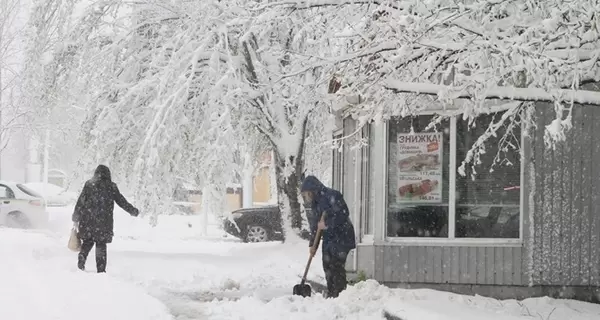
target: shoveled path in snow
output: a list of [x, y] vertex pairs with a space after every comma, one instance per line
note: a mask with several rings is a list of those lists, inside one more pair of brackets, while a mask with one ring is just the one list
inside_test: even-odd
[[[293, 285], [297, 284], [306, 260], [307, 248], [306, 243], [292, 244], [271, 243], [255, 244], [242, 244], [214, 230], [209, 237], [198, 237], [198, 231], [186, 222], [194, 217], [168, 217], [155, 228], [151, 228], [142, 220], [128, 220], [119, 215], [116, 222], [116, 238], [109, 248], [109, 266], [107, 275], [78, 273], [77, 293], [84, 297], [85, 289], [98, 289], [101, 294], [115, 286], [115, 305], [123, 304], [155, 314], [159, 312], [155, 303], [148, 300], [148, 293], [163, 303], [176, 320], [204, 319], [219, 320], [243, 319], [248, 320], [291, 319], [341, 319], [382, 320], [383, 308], [408, 320], [522, 320], [543, 319], [600, 320], [600, 306], [570, 301], [562, 301], [545, 298], [522, 301], [501, 301], [480, 297], [463, 296], [429, 290], [392, 290], [369, 280], [349, 288], [338, 299], [326, 300], [319, 295], [306, 299], [289, 294]], [[75, 272], [76, 255], [66, 249], [67, 223], [53, 233], [23, 233], [10, 244], [15, 246], [11, 255], [22, 258], [21, 262], [38, 264], [38, 269], [30, 271], [45, 275], [28, 285], [35, 291], [37, 285], [43, 287], [40, 292], [63, 285], [60, 281], [42, 280], [45, 276], [51, 277], [64, 272]], [[310, 278], [319, 278], [323, 272], [317, 262], [311, 270]], [[93, 254], [88, 262], [88, 270], [94, 271]], [[138, 296], [146, 303], [137, 303]], [[107, 317], [107, 319], [122, 319], [117, 317]], [[163, 319], [149, 317], [144, 319]]]
[[[231, 301], [246, 297], [252, 297], [261, 301], [268, 301], [275, 297], [290, 295], [293, 285], [297, 284], [306, 262], [308, 251], [307, 243], [285, 244], [278, 242], [251, 244], [246, 244], [231, 236], [226, 236], [224, 232], [218, 228], [219, 221], [211, 221], [208, 236], [200, 236], [202, 230], [194, 223], [200, 219], [196, 216], [161, 216], [157, 227], [150, 227], [146, 219], [131, 218], [117, 209], [115, 213], [115, 240], [109, 245], [108, 274], [117, 279], [138, 285], [165, 304], [177, 319], [205, 319], [207, 304], [217, 301]], [[63, 248], [71, 224], [69, 218], [73, 208], [64, 208], [52, 213], [51, 234], [58, 239], [61, 252], [56, 254], [69, 266], [74, 266], [76, 256]], [[313, 278], [322, 278], [323, 272], [317, 263], [309, 275]], [[95, 270], [93, 251], [86, 267], [91, 270]]]
[[[118, 238], [113, 245], [114, 256], [112, 274], [121, 279], [142, 285], [153, 295], [165, 303], [178, 320], [204, 319], [219, 320], [243, 319], [248, 320], [290, 319], [340, 319], [383, 320], [382, 313], [383, 308], [408, 320], [522, 320], [543, 319], [600, 320], [600, 306], [572, 301], [562, 301], [548, 298], [530, 299], [521, 302], [512, 300], [502, 301], [476, 296], [464, 296], [430, 290], [393, 290], [382, 286], [371, 280], [349, 288], [338, 299], [326, 300], [320, 295], [307, 299], [291, 295], [291, 289], [297, 282], [306, 262], [307, 243], [291, 244], [276, 243], [246, 244], [222, 238], [216, 231], [211, 238], [196, 239], [191, 230], [181, 230], [171, 244], [165, 235], [153, 237], [147, 234], [135, 234], [126, 238]], [[309, 277], [319, 279], [322, 275], [322, 270], [317, 260]]]
[[[319, 295], [306, 299], [290, 295], [291, 288], [298, 282], [298, 275], [304, 266], [305, 245], [283, 245], [279, 243], [255, 244], [244, 244], [228, 241], [211, 243], [211, 241], [183, 241], [171, 252], [158, 252], [142, 249], [149, 244], [130, 239], [125, 241], [117, 240], [112, 251], [110, 275], [122, 281], [135, 283], [143, 287], [153, 296], [163, 302], [177, 320], [209, 319], [213, 320], [326, 319], [384, 320], [381, 314], [384, 308], [408, 320], [418, 319], [427, 320], [522, 320], [543, 319], [600, 320], [600, 307], [575, 301], [563, 301], [547, 298], [531, 299], [521, 302], [511, 300], [503, 301], [482, 297], [463, 296], [430, 290], [393, 290], [369, 281], [350, 288], [336, 300], [325, 300]], [[198, 245], [203, 245], [205, 251], [213, 250], [215, 246], [221, 247], [221, 251], [209, 253], [194, 253], [203, 251]], [[311, 276], [315, 278], [322, 276], [318, 262]]]
[[[306, 244], [289, 245], [276, 242], [259, 244], [245, 244], [230, 241], [226, 242], [195, 241], [181, 242], [179, 248], [172, 248], [178, 252], [161, 252], [151, 251], [152, 245], [141, 243], [135, 251], [125, 248], [135, 246], [135, 240], [129, 240], [127, 244], [116, 240], [111, 251], [110, 274], [120, 279], [143, 286], [154, 296], [167, 305], [176, 319], [206, 319], [206, 311], [207, 303], [233, 301], [248, 297], [266, 302], [278, 297], [290, 295], [293, 285], [297, 284], [305, 263], [305, 258], [307, 251]], [[322, 277], [321, 270], [317, 264], [310, 276], [316, 278]], [[203, 249], [207, 251], [213, 250], [215, 246], [220, 247], [221, 251], [214, 253], [202, 253]], [[149, 250], [143, 251], [138, 248], [147, 246]]]
[[[175, 246], [167, 248], [156, 245], [151, 241], [117, 237], [109, 246], [107, 274], [95, 274], [95, 258], [92, 250], [84, 273], [76, 269], [77, 254], [66, 249], [67, 238], [64, 234], [41, 231], [25, 231], [0, 228], [2, 263], [0, 269], [4, 279], [17, 279], [13, 286], [5, 280], [2, 288], [14, 288], [4, 294], [20, 301], [25, 301], [40, 313], [40, 319], [46, 314], [64, 314], [71, 298], [69, 290], [75, 290], [78, 299], [83, 299], [79, 304], [87, 308], [94, 303], [94, 295], [107, 295], [125, 305], [143, 310], [147, 307], [144, 303], [132, 304], [126, 300], [139, 301], [140, 297], [132, 295], [133, 290], [119, 284], [124, 283], [161, 301], [176, 320], [211, 319], [207, 315], [209, 306], [216, 301], [233, 301], [245, 297], [251, 297], [260, 301], [268, 301], [276, 297], [290, 295], [292, 286], [298, 282], [298, 277], [304, 262], [294, 258], [300, 249], [306, 254], [306, 245], [290, 246], [279, 243], [247, 244], [225, 240], [183, 240], [174, 242]], [[67, 291], [59, 291], [59, 303], [53, 299], [47, 300], [47, 296], [57, 296], [57, 290], [66, 285]], [[98, 300], [98, 304], [102, 305], [104, 300]], [[161, 241], [163, 246], [170, 241]], [[15, 292], [16, 287], [21, 289]]]

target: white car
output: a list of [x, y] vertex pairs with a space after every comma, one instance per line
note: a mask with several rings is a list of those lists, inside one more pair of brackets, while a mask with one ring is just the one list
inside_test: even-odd
[[46, 209], [46, 205], [41, 195], [21, 184], [7, 181], [0, 181], [0, 225], [16, 228], [42, 228], [47, 226], [49, 218]]
[[47, 207], [64, 207], [75, 204], [77, 200], [78, 196], [76, 193], [68, 191], [61, 187], [57, 185], [51, 183], [33, 182], [23, 184], [23, 186], [41, 196], [45, 201]]

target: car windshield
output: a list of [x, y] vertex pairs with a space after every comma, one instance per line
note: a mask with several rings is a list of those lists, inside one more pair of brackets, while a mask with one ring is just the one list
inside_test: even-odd
[[17, 186], [20, 190], [28, 195], [33, 197], [42, 198], [42, 196], [36, 192], [32, 190], [21, 184], [17, 184]]

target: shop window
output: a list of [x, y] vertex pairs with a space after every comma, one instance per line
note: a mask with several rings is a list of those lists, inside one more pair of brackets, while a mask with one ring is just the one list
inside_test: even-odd
[[[484, 145], [485, 152], [480, 154], [475, 166], [468, 164], [464, 165], [464, 175], [456, 174], [456, 216], [456, 238], [519, 238], [520, 212], [520, 174], [521, 170], [520, 151], [521, 132], [519, 128], [514, 128], [504, 125], [498, 128], [495, 136], [488, 137]], [[501, 114], [480, 115], [470, 126], [467, 120], [457, 119], [456, 129], [456, 162], [459, 167], [479, 137], [485, 135], [490, 125], [499, 122]], [[510, 126], [521, 121], [517, 118], [509, 122]]]
[[374, 169], [372, 163], [376, 163], [370, 159], [373, 159], [372, 153], [373, 137], [372, 131], [374, 126], [368, 124], [363, 126], [361, 130], [362, 139], [365, 144], [361, 147], [361, 200], [360, 204], [361, 210], [361, 216], [362, 224], [361, 229], [364, 235], [373, 235], [374, 219], [373, 211], [370, 206], [375, 202], [371, 198], [371, 194], [370, 190], [373, 190], [373, 182], [370, 173]]
[[332, 160], [332, 188], [336, 190], [342, 190], [343, 164], [343, 154], [340, 149], [341, 142], [342, 138], [341, 134], [333, 136], [334, 143], [333, 141]]
[[[478, 116], [472, 123], [459, 117], [449, 118], [431, 124], [436, 117], [429, 115], [395, 118], [389, 122], [388, 157], [388, 194], [387, 237], [481, 238], [499, 238], [518, 239], [520, 235], [520, 187], [521, 167], [520, 146], [521, 136], [519, 124], [521, 120], [516, 116], [507, 121], [508, 125], [498, 126], [496, 133], [487, 138], [484, 145], [485, 151], [478, 158], [464, 166], [464, 176], [458, 172], [462, 162], [481, 136], [489, 135], [488, 126], [500, 123], [501, 113]], [[454, 157], [457, 173], [451, 178], [450, 171], [450, 157]], [[455, 198], [454, 205], [450, 205], [450, 198]], [[451, 142], [453, 134], [456, 142]], [[450, 125], [452, 121], [456, 122], [455, 126]], [[450, 235], [449, 230], [456, 230]]]
[[395, 118], [389, 122], [388, 169], [388, 198], [387, 237], [447, 237], [447, 230], [449, 215], [449, 182], [450, 128], [449, 121], [445, 120], [438, 124], [428, 128], [434, 116], [414, 116], [416, 117]]

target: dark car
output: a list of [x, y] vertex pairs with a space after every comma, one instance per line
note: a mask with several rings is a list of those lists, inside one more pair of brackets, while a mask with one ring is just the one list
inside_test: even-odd
[[284, 235], [281, 222], [281, 214], [278, 206], [267, 206], [261, 207], [240, 209], [233, 211], [230, 218], [224, 218], [223, 225], [225, 232], [241, 239], [245, 242], [251, 242], [280, 241], [284, 240]]

